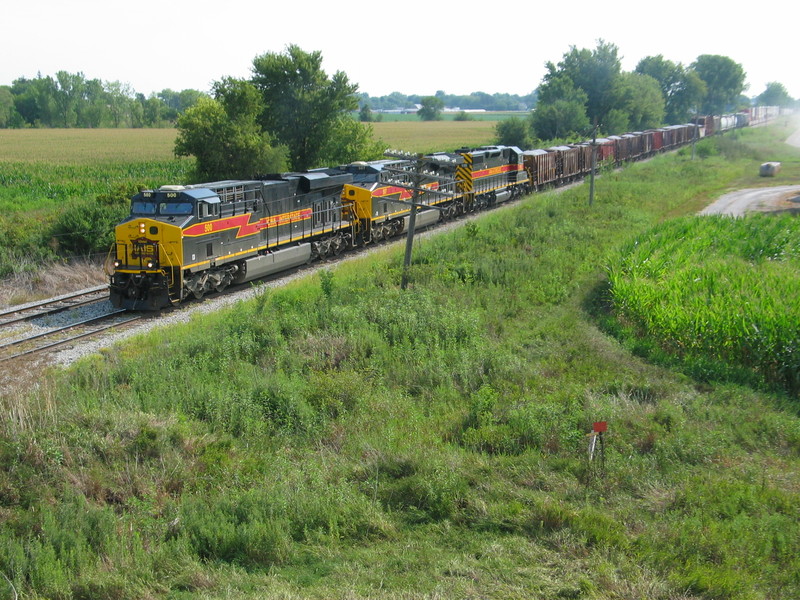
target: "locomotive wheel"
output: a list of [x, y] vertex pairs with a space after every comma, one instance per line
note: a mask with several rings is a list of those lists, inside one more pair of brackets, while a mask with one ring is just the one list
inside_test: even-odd
[[200, 289], [196, 289], [192, 290], [192, 293], [195, 299], [199, 300], [203, 298], [205, 292], [204, 288], [198, 288]]

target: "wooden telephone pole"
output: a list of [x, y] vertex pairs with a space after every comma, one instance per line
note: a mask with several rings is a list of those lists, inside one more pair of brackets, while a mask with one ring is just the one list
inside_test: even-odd
[[592, 138], [591, 149], [592, 147], [591, 158], [590, 183], [589, 198], [589, 206], [593, 205], [595, 185], [596, 158], [597, 152], [596, 137], [598, 126], [596, 119], [595, 120], [592, 134]]
[[[434, 205], [421, 202], [420, 198], [425, 194], [441, 196], [448, 198], [453, 196], [453, 191], [441, 191], [456, 186], [453, 178], [439, 176], [425, 171], [425, 165], [434, 162], [444, 162], [440, 157], [434, 161], [431, 157], [426, 158], [421, 154], [415, 154], [393, 151], [386, 151], [385, 156], [409, 161], [409, 168], [388, 167], [384, 168], [388, 173], [399, 176], [397, 180], [393, 179], [387, 182], [394, 186], [411, 192], [411, 201], [387, 200], [391, 202], [410, 206], [410, 211], [407, 235], [403, 270], [401, 282], [401, 289], [406, 290], [408, 282], [408, 273], [411, 264], [414, 234], [418, 209], [433, 209], [444, 213], [445, 209]], [[432, 188], [431, 183], [437, 183], [437, 189]]]

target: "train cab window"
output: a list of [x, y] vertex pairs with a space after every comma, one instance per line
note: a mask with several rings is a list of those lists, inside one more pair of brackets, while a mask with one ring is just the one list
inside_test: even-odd
[[176, 216], [191, 215], [193, 212], [193, 205], [189, 202], [164, 202], [159, 205], [159, 214], [169, 216]]
[[132, 203], [131, 210], [131, 215], [156, 215], [156, 202], [150, 202], [136, 201]]

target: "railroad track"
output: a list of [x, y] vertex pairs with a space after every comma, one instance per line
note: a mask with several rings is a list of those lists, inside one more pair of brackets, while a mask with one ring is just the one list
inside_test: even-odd
[[59, 313], [67, 310], [90, 304], [105, 301], [108, 297], [108, 285], [102, 285], [76, 292], [0, 311], [0, 327], [31, 320], [36, 318]]
[[21, 358], [45, 351], [122, 326], [142, 318], [141, 315], [128, 315], [125, 310], [114, 309], [108, 304], [107, 285], [7, 310], [0, 311], [0, 362]]

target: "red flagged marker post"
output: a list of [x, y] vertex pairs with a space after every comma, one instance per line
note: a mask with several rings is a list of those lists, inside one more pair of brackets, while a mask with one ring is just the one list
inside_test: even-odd
[[590, 437], [589, 452], [589, 460], [590, 464], [594, 460], [595, 452], [597, 449], [598, 440], [599, 440], [600, 452], [600, 468], [604, 471], [605, 460], [604, 459], [604, 435], [602, 435], [608, 431], [608, 426], [607, 421], [599, 421], [593, 423], [592, 431], [586, 435]]

